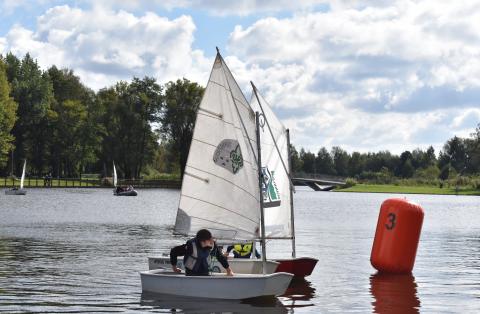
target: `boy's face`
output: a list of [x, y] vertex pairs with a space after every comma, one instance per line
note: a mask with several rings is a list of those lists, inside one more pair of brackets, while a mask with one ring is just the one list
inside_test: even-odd
[[213, 248], [214, 244], [214, 241], [212, 237], [211, 239], [202, 241], [200, 243], [202, 248], [206, 248], [209, 249]]

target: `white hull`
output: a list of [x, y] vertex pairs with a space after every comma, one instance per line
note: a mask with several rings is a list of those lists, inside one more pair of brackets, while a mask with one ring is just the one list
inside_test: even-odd
[[[263, 264], [262, 260], [256, 259], [229, 259], [228, 261], [230, 266], [234, 273], [239, 274], [263, 274], [262, 264]], [[149, 266], [149, 270], [162, 269], [171, 269], [171, 266], [169, 257], [149, 257], [148, 260]], [[278, 262], [272, 261], [266, 261], [266, 274], [271, 274], [275, 272], [279, 264]], [[225, 271], [219, 262], [215, 261], [211, 268], [213, 272], [225, 272]], [[183, 261], [178, 259], [177, 265], [180, 269], [184, 269]]]
[[5, 190], [5, 194], [8, 195], [26, 195], [27, 192], [26, 189], [11, 189], [9, 190]]
[[224, 274], [215, 274], [211, 276], [187, 276], [160, 269], [141, 272], [141, 277], [142, 291], [156, 293], [188, 297], [223, 299], [246, 299], [259, 297], [276, 296], [284, 294], [289, 285], [293, 275], [288, 273], [276, 273], [267, 275], [245, 274], [237, 274], [231, 277]]

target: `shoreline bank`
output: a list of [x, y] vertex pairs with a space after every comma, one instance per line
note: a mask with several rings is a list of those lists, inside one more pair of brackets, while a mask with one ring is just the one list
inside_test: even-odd
[[358, 184], [349, 188], [339, 189], [335, 189], [334, 192], [341, 192], [372, 193], [381, 193], [404, 194], [418, 194], [441, 195], [459, 195], [476, 196], [480, 196], [480, 190], [476, 190], [472, 188], [461, 188], [457, 191], [455, 188], [449, 187], [444, 187], [442, 188], [434, 186], [410, 186], [392, 185], [362, 184]]

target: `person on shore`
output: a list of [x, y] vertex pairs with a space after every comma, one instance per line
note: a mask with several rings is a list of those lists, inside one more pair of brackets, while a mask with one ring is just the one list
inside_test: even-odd
[[200, 229], [197, 233], [195, 238], [188, 240], [185, 244], [172, 248], [170, 252], [170, 261], [173, 271], [178, 273], [182, 271], [176, 266], [178, 256], [183, 256], [183, 260], [185, 268], [185, 272], [187, 276], [209, 276], [209, 259], [212, 252], [214, 252], [216, 258], [226, 270], [228, 276], [233, 276], [234, 274], [230, 267], [226, 258], [217, 247], [212, 235], [208, 229]]
[[260, 259], [261, 255], [256, 249], [253, 242], [248, 242], [250, 243], [240, 243], [232, 245], [227, 247], [227, 250], [225, 254], [226, 258], [232, 250], [233, 252], [234, 258], [250, 258], [254, 250], [255, 254], [255, 257]]

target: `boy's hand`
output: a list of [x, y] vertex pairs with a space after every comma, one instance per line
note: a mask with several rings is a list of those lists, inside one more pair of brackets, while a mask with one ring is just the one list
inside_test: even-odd
[[227, 275], [228, 276], [234, 276], [234, 274], [230, 267], [226, 269]]
[[181, 269], [179, 269], [176, 265], [172, 265], [172, 268], [173, 272], [177, 273], [181, 273]]

